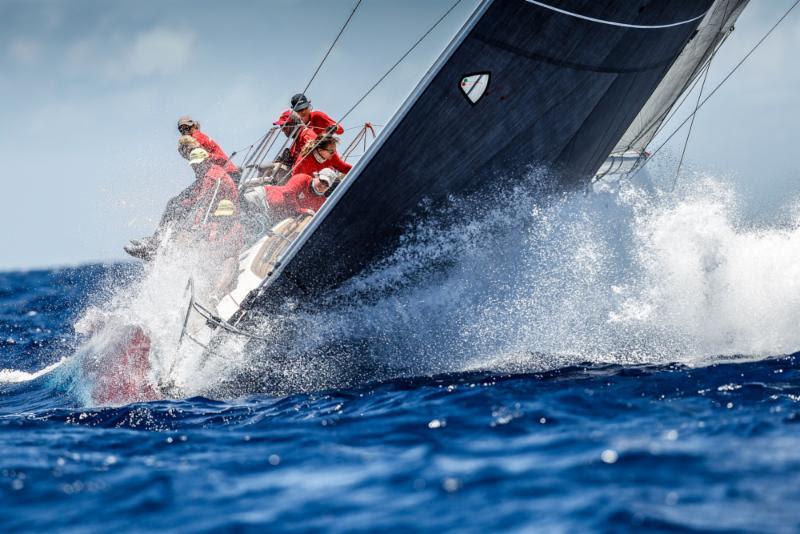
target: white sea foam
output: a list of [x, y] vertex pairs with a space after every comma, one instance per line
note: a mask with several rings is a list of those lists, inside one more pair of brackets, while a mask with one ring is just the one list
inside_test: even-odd
[[30, 372], [12, 369], [0, 369], [0, 384], [11, 384], [28, 382], [46, 375], [58, 368], [68, 359], [63, 358], [58, 361], [43, 368], [37, 371]]
[[[478, 208], [468, 203], [453, 208], [447, 218], [434, 216], [408, 232], [405, 244], [384, 265], [350, 282], [343, 291], [361, 299], [373, 291], [396, 287], [381, 298], [310, 318], [308, 325], [328, 325], [321, 339], [358, 338], [370, 356], [410, 374], [495, 368], [527, 370], [558, 367], [578, 362], [701, 364], [720, 357], [762, 357], [800, 351], [800, 226], [797, 222], [771, 227], [746, 227], [739, 219], [735, 192], [721, 180], [696, 174], [689, 187], [674, 193], [646, 194], [638, 184], [626, 182], [610, 190], [589, 194], [572, 194], [544, 203], [518, 190], [505, 205]], [[426, 268], [432, 263], [446, 264], [446, 274]], [[462, 221], [447, 227], [452, 216]]]

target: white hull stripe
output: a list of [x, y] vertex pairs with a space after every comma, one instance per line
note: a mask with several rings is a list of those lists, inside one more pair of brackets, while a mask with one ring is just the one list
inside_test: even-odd
[[675, 27], [691, 23], [696, 21], [702, 18], [706, 15], [707, 11], [693, 18], [683, 21], [668, 24], [658, 25], [639, 25], [622, 23], [618, 22], [599, 19], [583, 15], [554, 7], [539, 1], [533, 0], [526, 0], [527, 2], [549, 10], [580, 19], [601, 24], [625, 28], [642, 29], [661, 29]]

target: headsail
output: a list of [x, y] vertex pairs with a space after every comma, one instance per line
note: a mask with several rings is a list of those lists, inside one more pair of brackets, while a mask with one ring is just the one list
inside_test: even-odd
[[613, 150], [610, 159], [618, 158], [627, 153], [641, 154], [652, 140], [677, 101], [701, 72], [713, 54], [732, 30], [737, 19], [746, 6], [749, 0], [716, 0], [689, 41], [664, 78]]

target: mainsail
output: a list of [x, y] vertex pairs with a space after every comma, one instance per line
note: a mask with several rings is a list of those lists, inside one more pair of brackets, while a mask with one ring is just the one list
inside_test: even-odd
[[689, 42], [674, 63], [663, 80], [632, 123], [612, 152], [612, 158], [621, 156], [626, 153], [641, 154], [653, 139], [671, 110], [681, 96], [701, 73], [714, 53], [734, 28], [735, 22], [750, 0], [716, 0], [700, 24]]

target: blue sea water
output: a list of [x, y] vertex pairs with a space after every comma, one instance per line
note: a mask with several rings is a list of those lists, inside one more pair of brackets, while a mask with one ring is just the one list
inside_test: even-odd
[[723, 531], [787, 532], [800, 530], [800, 359], [797, 355], [704, 366], [583, 364], [535, 373], [512, 374], [476, 372], [391, 380], [357, 387], [283, 396], [253, 395], [225, 401], [197, 398], [106, 407], [84, 406], [49, 375], [14, 383], [8, 369], [33, 372], [69, 354], [72, 324], [108, 267], [87, 267], [0, 275], [0, 368], [6, 370], [0, 389], [0, 522], [5, 530], [133, 531], [142, 529], [267, 531], [364, 531], [385, 529], [485, 531], [505, 530], [552, 531]]
[[[670, 201], [643, 202], [634, 190], [609, 198], [576, 198], [543, 208], [517, 203], [513, 210], [470, 211], [469, 221], [452, 232], [437, 221], [411, 229], [394, 258], [346, 286], [346, 306], [282, 317], [304, 333], [299, 356], [319, 354], [317, 341], [335, 342], [333, 365], [350, 373], [312, 366], [285, 375], [286, 388], [208, 389], [201, 374], [182, 373], [185, 394], [166, 400], [99, 406], [84, 394], [92, 379], [76, 362], [103, 344], [76, 332], [91, 308], [99, 307], [140, 322], [158, 339], [158, 327], [182, 318], [168, 288], [186, 284], [183, 271], [122, 264], [0, 274], [0, 527], [4, 531], [296, 531], [621, 532], [632, 531], [795, 532], [800, 530], [800, 378], [798, 317], [800, 225], [753, 230], [736, 224], [727, 197], [712, 183]], [[240, 364], [258, 358], [257, 354], [230, 355], [229, 384], [242, 376]], [[156, 366], [171, 356], [164, 349], [152, 355]], [[174, 329], [166, 327], [164, 339], [174, 341]]]

